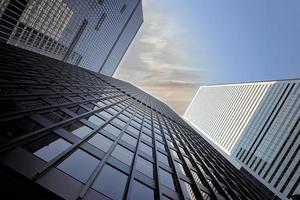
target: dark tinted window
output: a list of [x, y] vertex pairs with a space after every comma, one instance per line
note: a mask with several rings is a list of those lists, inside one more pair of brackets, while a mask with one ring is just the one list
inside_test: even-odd
[[57, 111], [59, 110], [51, 112], [50, 112], [42, 114], [43, 117], [54, 123], [58, 123], [65, 120], [70, 118], [70, 116], [65, 113], [61, 111]]
[[168, 157], [163, 154], [159, 152], [157, 152], [157, 157], [160, 162], [164, 163], [164, 164], [169, 166], [169, 164]]
[[82, 108], [83, 107], [78, 106], [74, 106], [68, 109], [75, 113], [79, 114], [79, 115], [84, 113], [88, 111], [87, 110]]
[[139, 149], [145, 153], [151, 156], [153, 156], [152, 149], [151, 147], [143, 143], [140, 143], [139, 145]]
[[164, 170], [161, 168], [159, 168], [159, 172], [161, 181], [162, 184], [168, 187], [173, 190], [175, 190], [175, 188], [172, 175], [168, 172]]
[[180, 180], [181, 187], [185, 197], [187, 197], [189, 199], [196, 199], [195, 195], [192, 188], [190, 184], [182, 180]]
[[154, 200], [154, 193], [153, 189], [152, 189], [145, 185], [135, 180], [134, 180], [132, 184], [132, 190], [131, 190], [129, 199], [132, 200], [136, 200], [140, 199], [145, 200]]
[[148, 142], [152, 143], [152, 138], [149, 136], [143, 133], [141, 137], [143, 139]]
[[151, 178], [153, 178], [153, 164], [145, 159], [139, 156], [137, 159], [136, 169], [141, 172], [147, 176]]
[[139, 130], [131, 126], [128, 126], [126, 131], [128, 131], [132, 133], [137, 136], [139, 135]]
[[161, 149], [164, 150], [166, 150], [164, 145], [161, 143], [157, 141], [156, 142], [156, 146]]
[[85, 183], [98, 164], [100, 163], [100, 160], [99, 160], [91, 155], [82, 150], [78, 149], [61, 163], [56, 167], [68, 174], [81, 181]]
[[124, 163], [128, 165], [132, 165], [131, 164], [133, 157], [133, 153], [127, 149], [119, 145], [117, 145], [113, 151], [111, 155]]
[[122, 199], [125, 187], [126, 186], [127, 176], [118, 170], [108, 165], [105, 165], [99, 175], [94, 182], [92, 186], [94, 189], [113, 199]]
[[65, 127], [66, 130], [81, 138], [82, 138], [89, 134], [92, 130], [92, 129], [79, 122], [75, 122], [75, 123], [69, 125]]
[[117, 118], [116, 118], [112, 121], [114, 122], [121, 126], [122, 127], [123, 127], [127, 124], [125, 122]]
[[[30, 119], [26, 118], [21, 118], [23, 119], [18, 119], [6, 122], [4, 122], [0, 123], [0, 127], [2, 135], [0, 137], [5, 137], [8, 139], [12, 139], [16, 137], [30, 133], [42, 128], [42, 126], [41, 126]], [[5, 141], [0, 140], [0, 144], [1, 143]]]
[[133, 137], [125, 133], [121, 138], [123, 139], [121, 140], [123, 140], [129, 144], [130, 144], [135, 147], [137, 142], [137, 140]]
[[105, 126], [104, 129], [106, 131], [116, 136], [116, 137], [120, 134], [121, 130], [110, 124], [109, 124]]
[[49, 135], [31, 143], [30, 144], [25, 146], [26, 149], [31, 152], [38, 157], [47, 162], [51, 161], [54, 158], [71, 146], [71, 143], [70, 143], [65, 140], [54, 134], [50, 134], [52, 135]]
[[97, 134], [91, 138], [88, 142], [101, 150], [105, 152], [107, 152], [110, 147], [113, 143], [114, 142], [101, 134]]
[[104, 122], [105, 121], [100, 118], [94, 115], [93, 115], [89, 117], [88, 116], [87, 120], [93, 123], [98, 126], [101, 126]]

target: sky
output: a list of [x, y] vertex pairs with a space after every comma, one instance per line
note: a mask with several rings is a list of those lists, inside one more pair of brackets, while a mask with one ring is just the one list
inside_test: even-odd
[[180, 115], [184, 113], [200, 85], [243, 82], [292, 78], [300, 78], [300, 0], [294, 0], [232, 0], [228, 1], [212, 0], [143, 0], [144, 23], [123, 59], [114, 76], [115, 77], [129, 82], [140, 88], [166, 103]]

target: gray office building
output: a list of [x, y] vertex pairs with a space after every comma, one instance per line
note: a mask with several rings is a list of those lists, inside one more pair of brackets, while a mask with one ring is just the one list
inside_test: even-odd
[[83, 1], [77, 0], [0, 0], [0, 41], [32, 51], [88, 69], [97, 72], [110, 76], [113, 74], [130, 44], [143, 22], [142, 4], [140, 0], [87, 0]]
[[245, 83], [204, 86], [200, 87], [193, 101], [185, 114], [185, 118], [204, 134], [210, 141], [218, 146], [223, 152], [227, 153], [230, 160], [241, 164], [241, 171], [263, 188], [272, 196], [286, 200], [295, 198], [299, 200], [300, 190], [300, 116], [300, 79], [292, 79], [290, 80], [283, 80]]

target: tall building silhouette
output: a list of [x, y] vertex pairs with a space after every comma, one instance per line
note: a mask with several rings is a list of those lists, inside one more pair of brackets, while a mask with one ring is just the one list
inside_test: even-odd
[[289, 199], [300, 194], [300, 122], [300, 79], [295, 79], [291, 80], [286, 80], [233, 84], [204, 86], [200, 87], [192, 102], [186, 112], [185, 117], [188, 121], [212, 142], [229, 155], [229, 160], [240, 163], [242, 171], [268, 192], [274, 194], [282, 199]]
[[263, 193], [172, 110], [168, 106], [130, 84], [104, 75], [9, 45], [3, 44], [0, 48], [0, 114], [0, 167], [2, 195], [8, 195], [11, 199], [20, 194], [22, 198], [59, 199], [166, 199], [194, 199], [265, 200], [270, 198]]
[[6, 43], [36, 52], [47, 56], [73, 64], [110, 76], [113, 74], [135, 35], [143, 22], [142, 4], [140, 0], [87, 0], [83, 1], [77, 0], [2, 0], [0, 3], [0, 42]]

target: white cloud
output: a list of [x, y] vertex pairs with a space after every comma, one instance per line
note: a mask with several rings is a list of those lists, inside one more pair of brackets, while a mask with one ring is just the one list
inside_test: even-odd
[[140, 88], [142, 88], [169, 104], [173, 105], [174, 109], [181, 113], [188, 104], [197, 89], [197, 86], [202, 82], [204, 70], [198, 66], [194, 66], [189, 60], [188, 51], [181, 46], [182, 39], [188, 31], [176, 26], [173, 20], [153, 3], [154, 1], [147, 0], [143, 1], [144, 11], [144, 23], [134, 42], [118, 70], [114, 77], [116, 77], [134, 84]]

